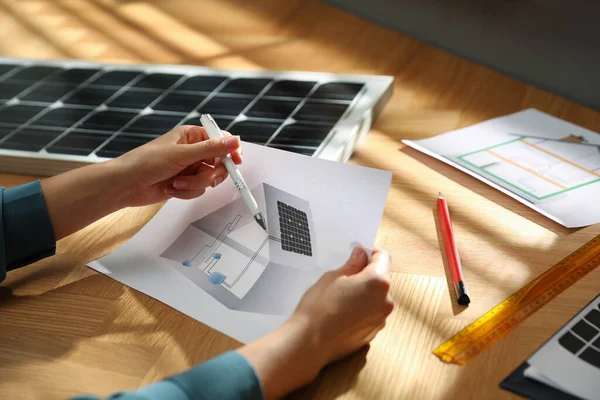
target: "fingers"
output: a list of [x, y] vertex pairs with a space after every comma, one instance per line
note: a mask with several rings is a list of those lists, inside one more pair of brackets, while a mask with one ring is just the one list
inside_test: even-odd
[[169, 159], [181, 166], [187, 166], [201, 160], [213, 160], [217, 157], [221, 158], [226, 156], [236, 150], [240, 147], [240, 140], [239, 136], [228, 136], [218, 139], [212, 139], [192, 144], [180, 145], [170, 148]]
[[201, 127], [197, 126], [189, 125], [185, 125], [177, 128], [173, 131], [174, 135], [177, 139], [177, 144], [189, 144], [198, 143], [209, 139], [208, 135], [205, 129]]
[[[240, 147], [234, 151], [230, 153], [231, 157], [234, 162], [234, 163], [238, 165], [242, 163], [242, 161], [243, 149]], [[225, 137], [229, 136], [233, 136], [228, 132], [226, 131], [222, 131]]]
[[391, 283], [390, 277], [391, 259], [388, 253], [384, 250], [378, 249], [374, 249], [372, 258], [368, 264], [355, 278], [362, 283], [365, 295], [372, 299], [380, 310], [387, 316], [392, 311], [394, 304], [393, 300], [389, 294]]
[[228, 133], [224, 133], [224, 137], [217, 139], [209, 139], [205, 129], [197, 126], [189, 126], [185, 125], [177, 128], [157, 139], [166, 142], [165, 150], [167, 158], [172, 162], [184, 168], [201, 161], [214, 165], [217, 158], [222, 158], [237, 151], [236, 159], [241, 162], [240, 150], [241, 141], [239, 136], [233, 136]]
[[357, 245], [353, 250], [348, 260], [338, 271], [343, 275], [353, 275], [359, 273], [367, 265], [368, 259], [367, 255], [364, 249]]
[[[204, 128], [196, 126], [190, 126], [186, 125], [178, 128], [179, 136], [176, 143], [179, 144], [195, 145], [204, 143], [206, 147], [214, 149], [215, 143], [212, 142], [227, 142], [232, 144], [228, 151], [222, 148], [208, 154], [205, 157], [197, 159], [194, 161], [203, 160], [212, 165], [216, 164], [218, 159], [227, 155], [230, 154], [233, 161], [237, 164], [241, 164], [242, 160], [242, 151], [240, 144], [239, 136], [232, 136], [228, 131], [222, 131], [224, 138], [222, 139], [210, 139]], [[228, 139], [232, 137], [237, 138], [237, 145], [233, 147], [234, 139]]]
[[371, 260], [368, 266], [364, 269], [376, 274], [380, 276], [389, 276], [391, 267], [391, 258], [388, 252], [382, 249], [377, 248], [373, 250]]
[[172, 188], [165, 189], [165, 193], [171, 197], [186, 200], [188, 200], [201, 196], [205, 193], [206, 189], [196, 190], [180, 190]]
[[214, 168], [207, 166], [201, 166], [196, 174], [187, 176], [178, 176], [173, 182], [173, 189], [183, 189], [191, 191], [195, 191], [204, 189], [210, 186], [215, 187], [226, 179], [228, 175], [224, 164], [220, 164]]

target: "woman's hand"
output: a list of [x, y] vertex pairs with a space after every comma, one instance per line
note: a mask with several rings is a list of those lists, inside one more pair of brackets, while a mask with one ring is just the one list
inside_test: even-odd
[[123, 172], [123, 178], [128, 181], [130, 196], [128, 206], [141, 206], [160, 202], [172, 197], [183, 199], [190, 199], [203, 195], [207, 187], [215, 187], [226, 179], [228, 175], [226, 169], [220, 159], [229, 154], [237, 165], [242, 162], [240, 138], [223, 131], [225, 138], [218, 140], [209, 139], [204, 128], [193, 126], [180, 126], [152, 141], [123, 155], [111, 162], [118, 164]]
[[355, 248], [349, 260], [340, 268], [326, 273], [306, 292], [292, 317], [290, 322], [303, 326], [309, 333], [312, 343], [319, 348], [319, 353], [324, 359], [325, 364], [335, 361], [359, 349], [370, 342], [385, 325], [386, 318], [392, 312], [394, 303], [389, 293], [390, 283], [389, 276], [390, 258], [386, 251], [375, 249], [369, 263], [365, 251], [360, 248]]
[[227, 178], [227, 172], [220, 159], [230, 154], [235, 163], [241, 164], [240, 138], [224, 132], [225, 138], [218, 140], [209, 140], [204, 128], [193, 126], [180, 126], [156, 139], [117, 158], [104, 162], [90, 165], [47, 178], [41, 181], [42, 190], [56, 239], [58, 240], [113, 212], [126, 207], [147, 205], [164, 201], [171, 197], [190, 199], [202, 195], [209, 186], [215, 186]]
[[390, 258], [386, 251], [375, 249], [370, 263], [364, 249], [356, 248], [345, 265], [338, 269], [326, 273], [305, 293], [293, 315], [278, 330], [238, 350], [246, 357], [256, 370], [265, 392], [266, 398], [278, 398], [312, 381], [323, 367], [358, 350], [370, 342], [385, 325], [386, 319], [393, 309], [393, 301], [389, 294], [390, 280], [389, 276]]

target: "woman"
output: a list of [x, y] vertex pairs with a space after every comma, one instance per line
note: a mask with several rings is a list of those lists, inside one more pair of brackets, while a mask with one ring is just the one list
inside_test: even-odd
[[[386, 318], [392, 310], [393, 302], [389, 295], [389, 257], [385, 251], [375, 249], [370, 262], [364, 250], [356, 248], [344, 266], [326, 273], [306, 292], [292, 316], [277, 330], [254, 342], [224, 354], [181, 373], [134, 392], [116, 393], [109, 398], [128, 399], [247, 399], [278, 398], [310, 382], [324, 366], [359, 349], [371, 341], [384, 326]], [[228, 134], [221, 140], [209, 140], [203, 128], [192, 126], [181, 126], [147, 144], [109, 161], [76, 169], [62, 174], [9, 189], [0, 189], [0, 280], [4, 280], [7, 272], [54, 254], [56, 241], [121, 208], [148, 205], [172, 198], [191, 199], [202, 195], [207, 188], [217, 186], [227, 178], [227, 172], [220, 159], [229, 154], [238, 165], [243, 161], [239, 137]], [[75, 399], [98, 399], [93, 396], [80, 396]]]

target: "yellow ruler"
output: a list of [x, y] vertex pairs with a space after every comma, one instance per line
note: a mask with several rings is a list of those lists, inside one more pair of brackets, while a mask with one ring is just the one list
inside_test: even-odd
[[593, 239], [558, 263], [489, 311], [481, 317], [434, 350], [434, 354], [438, 356], [444, 362], [464, 365], [500, 339], [527, 318], [577, 281], [600, 265], [600, 234]]

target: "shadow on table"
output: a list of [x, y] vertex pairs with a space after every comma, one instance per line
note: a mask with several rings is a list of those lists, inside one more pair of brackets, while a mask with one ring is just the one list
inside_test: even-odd
[[[313, 398], [317, 397], [317, 393], [320, 398], [329, 398], [331, 399], [338, 398], [352, 389], [356, 383], [358, 375], [366, 364], [369, 346], [365, 346], [364, 348], [353, 354], [325, 367], [314, 381], [302, 388], [290, 394], [285, 398], [291, 400]], [[335, 384], [330, 383], [335, 381]]]
[[[515, 244], [507, 237], [494, 230], [489, 224], [483, 224], [468, 213], [463, 212], [461, 208], [457, 208], [452, 212], [453, 220], [458, 221], [462, 221], [463, 225], [470, 231], [476, 233], [492, 246], [518, 260], [522, 260], [528, 257], [530, 252], [534, 250], [529, 244]], [[406, 185], [400, 189], [393, 186], [392, 190], [402, 190], [403, 195], [408, 195], [414, 200], [423, 203], [424, 207], [430, 210], [435, 207], [438, 191], [427, 192], [416, 185]], [[501, 283], [502, 279], [511, 279], [490, 275], [489, 271], [484, 270], [478, 271], [477, 268], [470, 268], [470, 273], [477, 273], [483, 279], [495, 284]], [[369, 160], [356, 153], [355, 158], [362, 164], [377, 168], [382, 167], [378, 160], [369, 158]], [[384, 216], [391, 219], [399, 226], [404, 226], [406, 222], [396, 215], [391, 215], [387, 209], [384, 212]], [[421, 232], [411, 229], [411, 233], [418, 236], [426, 243], [430, 243], [432, 240]], [[471, 177], [471, 181], [467, 180], [464, 185], [469, 188], [473, 185], [483, 184]], [[405, 178], [401, 172], [395, 172], [393, 179], [397, 181]], [[469, 255], [469, 249], [462, 248], [461, 252], [464, 257], [463, 261], [467, 259]], [[436, 251], [444, 250], [442, 246], [440, 249], [439, 236], [436, 241], [438, 246], [431, 246]], [[437, 216], [432, 212], [432, 216], [437, 226]], [[504, 195], [500, 193], [489, 193], [491, 200], [493, 195]], [[506, 196], [509, 201], [517, 203], [511, 198]], [[491, 188], [483, 188], [492, 191], [496, 191]], [[446, 256], [442, 254], [442, 260]], [[426, 200], [431, 198], [431, 202]], [[565, 231], [569, 230], [561, 227]], [[538, 218], [544, 218], [539, 215]], [[556, 241], [552, 244], [555, 246]]]
[[[20, 364], [36, 364], [36, 361], [48, 361], [61, 358], [70, 352], [80, 341], [95, 337], [97, 330], [110, 316], [123, 288], [114, 292], [117, 298], [111, 299], [79, 295], [88, 288], [105, 285], [110, 279], [100, 274], [94, 275], [63, 286], [40, 293], [33, 294], [15, 295], [20, 288], [33, 280], [47, 279], [54, 275], [59, 274], [57, 270], [29, 275], [6, 286], [0, 287], [0, 372], [0, 382], [16, 381], [19, 373], [15, 367]], [[58, 276], [61, 280], [64, 276]]]
[[523, 217], [536, 224], [541, 226], [554, 233], [562, 236], [578, 232], [581, 228], [567, 228], [554, 221], [547, 218], [507, 195], [495, 189], [473, 177], [440, 161], [409, 147], [404, 147], [400, 151], [431, 169], [436, 171], [460, 185], [497, 204], [510, 211]]

